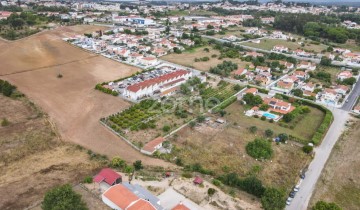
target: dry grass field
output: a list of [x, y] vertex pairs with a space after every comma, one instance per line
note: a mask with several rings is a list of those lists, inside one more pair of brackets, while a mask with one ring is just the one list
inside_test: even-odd
[[282, 45], [287, 47], [291, 50], [295, 50], [301, 48], [304, 48], [305, 50], [312, 51], [316, 53], [320, 53], [322, 50], [326, 50], [327, 48], [327, 46], [322, 44], [317, 45], [309, 43], [310, 42], [305, 42], [305, 46], [303, 47], [299, 44], [298, 45], [298, 41], [294, 42], [285, 40], [273, 39], [262, 39], [260, 43], [259, 44], [248, 42], [242, 43], [242, 44], [247, 46], [254, 47], [266, 50], [272, 50], [275, 45]]
[[94, 174], [102, 165], [102, 161], [91, 160], [85, 150], [68, 143], [62, 142], [59, 137], [56, 130], [52, 125], [47, 116], [43, 113], [34, 105], [25, 98], [14, 100], [0, 95], [0, 120], [5, 118], [10, 122], [9, 126], [0, 126], [0, 169], [2, 172], [0, 176], [0, 208], [5, 210], [22, 209], [40, 202], [45, 192], [56, 185], [67, 183], [73, 183], [81, 181], [85, 176]]
[[[0, 78], [8, 80], [37, 104], [47, 113], [57, 126], [61, 135], [64, 140], [73, 142], [99, 153], [112, 157], [116, 155], [130, 162], [140, 159], [147, 165], [154, 165], [169, 166], [169, 163], [147, 157], [134, 150], [127, 144], [109, 131], [99, 123], [99, 118], [113, 114], [131, 105], [116, 97], [94, 90], [95, 85], [100, 82], [113, 80], [133, 74], [140, 69], [116, 62], [87, 52], [63, 42], [61, 38], [75, 34], [80, 34], [100, 29], [95, 26], [74, 26], [60, 28], [13, 42], [2, 43], [5, 50], [0, 53]], [[56, 77], [60, 73], [64, 76], [60, 79]]]
[[[217, 174], [221, 174], [225, 172], [235, 172], [242, 176], [254, 173], [268, 186], [275, 186], [280, 188], [289, 189], [296, 183], [299, 171], [310, 161], [310, 157], [302, 152], [301, 148], [292, 143], [278, 145], [273, 142], [274, 156], [270, 161], [258, 161], [248, 155], [245, 150], [246, 143], [260, 137], [264, 137], [264, 131], [269, 128], [273, 130], [275, 134], [284, 133], [292, 134], [296, 131], [276, 125], [276, 123], [271, 123], [257, 119], [244, 116], [241, 106], [237, 102], [226, 108], [227, 114], [224, 118], [226, 121], [226, 125], [220, 125], [216, 123], [203, 124], [192, 129], [188, 127], [181, 130], [174, 135], [171, 140], [178, 148], [173, 156], [179, 157], [187, 164], [199, 163], [206, 169], [212, 170]], [[253, 125], [257, 125], [258, 131], [254, 134], [249, 132], [248, 128]], [[310, 122], [305, 118], [298, 124], [303, 124], [303, 122]], [[211, 116], [214, 120], [219, 116]], [[310, 126], [317, 126], [313, 124]]]
[[213, 170], [217, 175], [227, 172], [235, 172], [241, 176], [245, 176], [254, 172], [267, 186], [273, 186], [288, 189], [296, 182], [297, 175], [300, 169], [306, 164], [309, 159], [301, 150], [299, 147], [291, 144], [281, 144], [279, 145], [273, 144], [274, 156], [271, 161], [257, 161], [246, 153], [245, 148], [246, 144], [257, 137], [262, 137], [261, 131], [256, 134], [252, 134], [244, 127], [231, 125], [231, 121], [224, 128], [214, 129], [210, 127], [206, 127], [200, 128], [196, 127], [193, 129], [187, 127], [178, 132], [172, 140], [179, 150], [175, 155], [183, 160], [187, 164], [199, 163], [206, 169]]
[[360, 203], [360, 151], [360, 122], [357, 118], [349, 130], [346, 131], [336, 144], [318, 181], [310, 203], [310, 206], [314, 205], [318, 200], [323, 200], [329, 202], [336, 202], [342, 209], [347, 210], [359, 209]]
[[[217, 58], [220, 54], [221, 53], [217, 50], [212, 49], [212, 48], [208, 46], [206, 47], [201, 47], [190, 51], [186, 51], [181, 54], [169, 54], [162, 57], [160, 58], [162, 59], [171, 62], [179, 64], [184, 66], [191, 67], [197, 69], [201, 71], [209, 71], [210, 68], [222, 63], [224, 61], [231, 61], [238, 64], [239, 68], [243, 68], [247, 65], [245, 64], [250, 64], [250, 62], [244, 62], [239, 59], [231, 59], [227, 58], [219, 60], [218, 58]], [[211, 60], [204, 62], [202, 61], [198, 62], [194, 62], [195, 58], [202, 58], [204, 57], [209, 57], [210, 59]], [[204, 51], [205, 48], [209, 48], [209, 52]], [[217, 55], [217, 57], [215, 58], [210, 57], [213, 55]]]

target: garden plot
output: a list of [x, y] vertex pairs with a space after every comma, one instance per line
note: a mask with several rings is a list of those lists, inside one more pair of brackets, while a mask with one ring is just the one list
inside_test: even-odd
[[194, 92], [195, 97], [191, 97], [180, 93], [161, 101], [151, 100], [142, 100], [139, 104], [135, 104], [129, 108], [123, 111], [101, 119], [101, 121], [111, 128], [111, 129], [130, 141], [139, 148], [149, 141], [159, 136], [164, 136], [175, 130], [181, 126], [187, 123], [202, 113], [222, 102], [233, 95], [237, 92], [232, 84], [226, 83], [223, 82], [217, 86], [204, 88], [198, 91]]

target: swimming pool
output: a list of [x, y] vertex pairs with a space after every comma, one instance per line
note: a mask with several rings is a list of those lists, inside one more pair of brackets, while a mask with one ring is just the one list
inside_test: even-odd
[[269, 113], [270, 112], [265, 112], [261, 115], [264, 116], [267, 118], [271, 119], [275, 119], [279, 116]]

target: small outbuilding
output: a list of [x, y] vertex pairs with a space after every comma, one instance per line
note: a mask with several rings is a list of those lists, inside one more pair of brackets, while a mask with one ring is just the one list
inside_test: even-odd
[[201, 177], [197, 176], [196, 176], [193, 182], [195, 185], [199, 185], [203, 183], [203, 179]]
[[105, 183], [109, 185], [110, 186], [121, 183], [122, 181], [122, 176], [111, 169], [109, 168], [105, 168], [101, 170], [93, 179], [94, 182], [101, 184], [101, 183]]

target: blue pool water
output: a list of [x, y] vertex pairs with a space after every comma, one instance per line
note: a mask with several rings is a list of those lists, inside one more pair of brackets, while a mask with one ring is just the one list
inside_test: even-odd
[[266, 118], [275, 119], [278, 117], [276, 115], [266, 112], [265, 113], [264, 111], [263, 116], [265, 116]]

